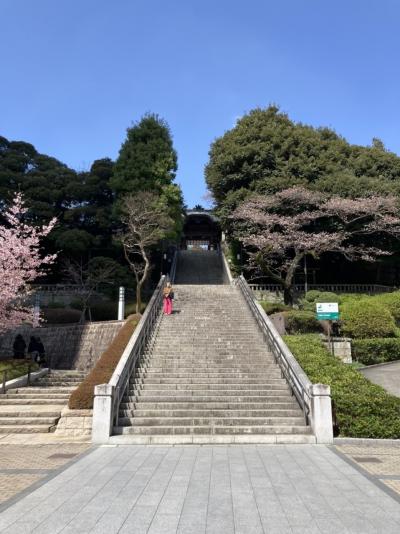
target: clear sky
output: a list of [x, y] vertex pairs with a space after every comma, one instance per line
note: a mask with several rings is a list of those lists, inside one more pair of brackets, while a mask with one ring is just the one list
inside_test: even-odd
[[148, 111], [160, 114], [170, 125], [179, 159], [178, 181], [182, 186], [188, 207], [202, 201], [205, 191], [204, 170], [211, 141], [233, 126], [237, 118], [254, 107], [276, 103], [293, 119], [317, 126], [330, 126], [353, 143], [370, 144], [372, 137], [380, 137], [388, 149], [400, 154], [400, 44], [400, 0], [136, 0], [0, 0], [0, 134], [10, 139], [30, 142], [41, 152], [54, 156], [75, 169], [87, 169], [95, 159], [106, 157], [116, 158], [127, 127]]

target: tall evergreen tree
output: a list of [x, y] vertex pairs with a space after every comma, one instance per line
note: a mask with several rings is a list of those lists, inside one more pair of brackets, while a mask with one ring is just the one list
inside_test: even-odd
[[177, 155], [174, 148], [169, 127], [166, 122], [155, 114], [146, 114], [139, 122], [127, 130], [127, 137], [120, 150], [114, 169], [113, 176], [110, 182], [112, 188], [118, 196], [139, 191], [156, 191], [160, 193], [163, 186], [170, 185], [174, 180], [177, 169]]

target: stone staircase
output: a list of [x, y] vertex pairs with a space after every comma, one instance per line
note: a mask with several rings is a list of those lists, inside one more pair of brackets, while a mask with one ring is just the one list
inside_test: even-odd
[[120, 406], [118, 426], [114, 427], [114, 441], [142, 443], [314, 443], [315, 439], [305, 421], [303, 414], [266, 345], [259, 329], [238, 288], [228, 285], [178, 285], [174, 286], [175, 295], [174, 312], [171, 316], [162, 316], [153, 344], [148, 349], [130, 383], [129, 391]]
[[30, 386], [7, 390], [6, 394], [0, 395], [0, 434], [9, 433], [43, 433], [54, 432], [63, 408], [68, 402], [70, 394], [79, 384], [85, 376], [84, 372], [69, 370], [52, 370], [49, 374], [36, 381]]
[[179, 252], [177, 269], [175, 279], [176, 284], [197, 284], [218, 285], [226, 282], [220, 253], [216, 251], [198, 250], [184, 250]]

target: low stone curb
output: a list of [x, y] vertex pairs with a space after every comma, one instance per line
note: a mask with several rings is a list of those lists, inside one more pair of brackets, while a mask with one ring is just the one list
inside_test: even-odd
[[344, 437], [342, 438], [334, 438], [333, 445], [359, 445], [366, 446], [364, 445], [371, 446], [400, 446], [400, 439], [384, 439], [362, 438], [349, 438]]

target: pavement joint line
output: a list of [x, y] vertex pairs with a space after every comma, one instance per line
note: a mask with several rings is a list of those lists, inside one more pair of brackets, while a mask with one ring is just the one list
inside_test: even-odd
[[6, 469], [8, 468], [3, 468], [1, 469], [0, 470], [0, 474], [4, 474], [9, 475], [14, 474], [18, 475], [31, 474], [49, 474], [51, 473], [55, 470], [50, 468], [49, 469], [41, 468], [14, 468]]
[[[334, 446], [328, 446], [328, 448], [343, 460], [349, 465], [355, 469], [367, 479], [384, 492], [391, 497], [397, 502], [400, 503], [400, 495], [385, 484], [380, 480], [386, 479], [384, 475], [372, 475], [369, 473], [350, 457], [340, 451]], [[396, 479], [394, 476], [388, 475], [388, 479]], [[400, 477], [397, 478], [400, 480]]]
[[50, 473], [31, 485], [15, 495], [4, 501], [0, 505], [0, 514], [8, 508], [36, 490], [57, 476], [77, 462], [94, 451], [99, 447], [91, 445], [87, 450], [77, 454], [74, 458], [62, 465], [56, 468], [51, 470]]

